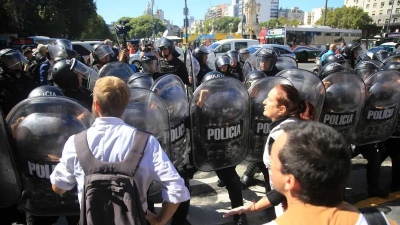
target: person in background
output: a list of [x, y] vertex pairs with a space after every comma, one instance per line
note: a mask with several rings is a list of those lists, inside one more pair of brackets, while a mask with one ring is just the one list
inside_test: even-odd
[[118, 61], [119, 50], [113, 46], [113, 42], [109, 39], [106, 39], [104, 42], [104, 44], [108, 45], [112, 50], [114, 53], [114, 54], [110, 56], [110, 62], [113, 62]]

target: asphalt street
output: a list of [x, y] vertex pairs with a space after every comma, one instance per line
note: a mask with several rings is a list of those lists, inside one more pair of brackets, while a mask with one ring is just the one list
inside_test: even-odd
[[[216, 185], [218, 178], [214, 172], [198, 172], [191, 181], [192, 191], [192, 196], [191, 205], [187, 219], [193, 225], [227, 225], [231, 224], [232, 218], [222, 218], [223, 213], [230, 209], [230, 201], [228, 195], [227, 190]], [[394, 192], [390, 194], [388, 198], [368, 198], [366, 187], [367, 187], [366, 181], [365, 168], [366, 160], [360, 155], [352, 159], [353, 169], [345, 193], [345, 200], [359, 208], [369, 206], [375, 206], [385, 213], [388, 217], [400, 224], [400, 192]], [[262, 174], [256, 174], [256, 184], [247, 190], [243, 190], [243, 194], [245, 202], [257, 200], [264, 196], [265, 190], [262, 184], [263, 177]], [[391, 175], [391, 162], [388, 158], [382, 165], [381, 174], [381, 187], [386, 190], [389, 190]], [[265, 211], [261, 211], [257, 213], [247, 215], [249, 225], [260, 225], [268, 222]], [[299, 68], [305, 69], [311, 71], [315, 65], [315, 62], [309, 62], [307, 63], [299, 63]], [[238, 165], [236, 169], [240, 177], [246, 169], [248, 162], [245, 161]], [[65, 219], [61, 217], [57, 225], [66, 225]], [[159, 211], [161, 205], [159, 202], [156, 206]]]

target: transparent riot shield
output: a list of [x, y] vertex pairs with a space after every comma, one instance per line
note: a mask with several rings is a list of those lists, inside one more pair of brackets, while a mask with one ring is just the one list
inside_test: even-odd
[[393, 55], [387, 58], [383, 63], [385, 65], [386, 65], [391, 62], [400, 62], [400, 55], [396, 54], [397, 55]]
[[100, 78], [102, 77], [109, 76], [113, 76], [117, 77], [121, 79], [125, 82], [128, 82], [129, 79], [134, 72], [131, 67], [127, 64], [122, 62], [111, 62], [106, 64], [100, 69], [99, 74], [98, 72]]
[[146, 89], [140, 88], [131, 88], [131, 98], [124, 112], [122, 119], [128, 124], [142, 130], [152, 133], [156, 138], [159, 142], [161, 146], [170, 158], [170, 132], [169, 117], [167, 108], [164, 102], [158, 95], [151, 91]]
[[296, 59], [293, 58], [288, 56], [280, 56], [277, 58], [276, 67], [281, 71], [287, 69], [291, 69], [296, 68], [298, 67], [298, 63], [297, 63]]
[[21, 184], [19, 179], [19, 175], [16, 168], [15, 163], [14, 153], [15, 149], [12, 149], [10, 143], [9, 138], [11, 138], [5, 125], [3, 114], [0, 109], [0, 170], [0, 192], [2, 193], [0, 196], [0, 209], [10, 206], [15, 203], [18, 199], [21, 193]]
[[196, 58], [195, 59], [192, 55], [191, 60], [192, 58], [192, 68], [193, 80], [192, 87], [194, 91], [197, 88], [198, 84], [198, 78], [197, 76], [200, 71], [200, 65]]
[[174, 165], [178, 165], [179, 163], [183, 161], [184, 157], [188, 150], [188, 146], [190, 142], [190, 136], [186, 126], [188, 122], [189, 116], [189, 104], [184, 85], [180, 78], [177, 76], [172, 74], [168, 74], [158, 78], [153, 85], [150, 90], [159, 95], [164, 101], [167, 107], [169, 115], [171, 129], [170, 134], [171, 147], [170, 158]]
[[317, 75], [309, 71], [301, 69], [287, 69], [280, 72], [275, 76], [280, 76], [285, 78], [289, 80], [296, 88], [299, 92], [302, 100], [308, 101], [315, 107], [316, 115], [316, 119], [320, 118], [322, 108], [324, 103], [325, 95], [325, 89], [323, 84]]
[[183, 63], [185, 59], [184, 60], [185, 55], [183, 50], [181, 50], [183, 49], [179, 47], [175, 47], [175, 50], [179, 55], [178, 59], [179, 58]]
[[[195, 90], [196, 85], [196, 76], [194, 75], [192, 65], [193, 65], [192, 58], [193, 58], [190, 49], [187, 49], [185, 53], [185, 63], [188, 73], [190, 80], [192, 85], [191, 86], [192, 90]], [[190, 91], [191, 93], [194, 91]]]
[[376, 65], [379, 69], [383, 68], [385, 64], [383, 62], [376, 60], [370, 60], [368, 61]]
[[213, 50], [211, 50], [208, 55], [207, 61], [207, 65], [211, 70], [216, 71], [216, 66], [215, 64], [216, 58], [215, 54]]
[[380, 142], [389, 138], [392, 134], [395, 127], [398, 114], [399, 101], [400, 97], [400, 74], [396, 71], [381, 71], [374, 74], [365, 80], [366, 92], [366, 98], [362, 114], [359, 120], [357, 131], [357, 136], [354, 142], [357, 145], [362, 145]]
[[221, 78], [214, 78], [200, 85], [196, 90], [190, 103], [190, 112], [192, 128], [192, 150], [194, 165], [201, 171], [211, 171], [234, 166], [238, 164], [245, 159], [248, 147], [249, 105], [249, 97], [247, 91], [239, 80], [232, 78], [225, 77]]
[[131, 75], [127, 83], [128, 87], [131, 88], [139, 88], [150, 89], [154, 82], [152, 77], [144, 73], [135, 73]]
[[99, 76], [97, 72], [91, 68], [82, 63], [74, 58], [69, 61], [68, 59], [67, 62], [71, 63], [71, 71], [72, 71], [77, 74], [83, 78], [83, 87], [86, 87], [88, 90], [93, 91], [93, 89], [97, 80], [99, 79]]
[[338, 72], [330, 75], [323, 80], [326, 90], [326, 96], [322, 112], [319, 121], [334, 128], [341, 133], [349, 145], [352, 144], [356, 136], [357, 125], [362, 112], [365, 100], [365, 85], [361, 78], [352, 73], [344, 72]]
[[249, 73], [255, 69], [256, 61], [256, 57], [254, 55], [250, 55], [250, 56], [246, 61], [243, 66], [243, 75], [245, 79]]
[[290, 81], [285, 78], [281, 77], [266, 77], [258, 80], [250, 87], [248, 91], [250, 98], [250, 108], [251, 106], [250, 115], [250, 122], [249, 143], [249, 147], [247, 155], [246, 160], [250, 162], [258, 162], [262, 161], [265, 146], [270, 130], [270, 126], [271, 120], [264, 116], [264, 106], [263, 101], [267, 98], [268, 94], [276, 85], [281, 84], [288, 84], [292, 85]]
[[70, 136], [78, 133], [90, 127], [94, 120], [94, 117], [86, 107], [75, 101], [66, 97], [46, 97], [43, 96], [26, 99], [15, 106], [6, 118], [7, 123], [12, 136], [15, 140], [16, 146], [17, 160], [21, 168], [22, 187], [23, 191], [19, 203], [26, 211], [36, 215], [42, 216], [79, 214], [79, 206], [76, 188], [61, 195], [58, 195], [51, 189], [50, 176], [54, 168], [58, 163], [61, 156], [65, 143]]

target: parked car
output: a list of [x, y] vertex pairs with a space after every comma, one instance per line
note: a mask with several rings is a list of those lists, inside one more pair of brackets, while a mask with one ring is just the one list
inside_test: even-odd
[[103, 43], [102, 41], [72, 41], [73, 50], [74, 50], [83, 57], [84, 61], [87, 62], [90, 54], [93, 50], [93, 46], [96, 44]]
[[296, 59], [300, 62], [307, 62], [311, 60], [315, 60], [322, 50], [320, 49], [308, 46], [299, 46], [295, 48], [294, 47], [293, 51], [296, 56]]
[[383, 43], [382, 45], [368, 49], [367, 54], [370, 58], [372, 58], [373, 54], [381, 50], [385, 50], [389, 52], [389, 54], [393, 54], [396, 53], [397, 49], [396, 48], [396, 43], [393, 43], [393, 44], [389, 42], [390, 43]]
[[253, 46], [258, 44], [258, 40], [246, 39], [225, 39], [216, 42], [210, 45], [209, 48], [210, 51], [215, 53], [215, 57], [217, 57], [224, 54], [228, 51], [231, 50], [235, 50], [239, 51], [240, 49], [250, 47], [248, 46]]
[[278, 54], [281, 56], [288, 56], [296, 59], [296, 56], [289, 46], [284, 45], [272, 44], [258, 44], [260, 45], [256, 45], [248, 47], [249, 52], [253, 55], [256, 55], [261, 49], [266, 48], [273, 48], [276, 52]]

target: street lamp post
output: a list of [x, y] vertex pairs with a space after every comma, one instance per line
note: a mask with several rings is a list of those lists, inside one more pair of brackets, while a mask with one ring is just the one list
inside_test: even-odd
[[152, 22], [152, 35], [154, 41], [155, 39], [155, 28], [154, 15], [153, 10], [154, 4], [154, 0], [152, 0], [151, 8]]
[[241, 35], [243, 39], [244, 31], [244, 26], [243, 28], [244, 24], [244, 19], [243, 10], [243, 6], [244, 0], [242, 0], [241, 5], [242, 18], [241, 25]]
[[326, 26], [326, 20], [328, 11], [327, 10], [328, 0], [325, 0], [325, 13], [324, 18], [323, 25]]
[[394, 4], [394, 0], [392, 0], [392, 6], [390, 14], [387, 28], [386, 32], [388, 35], [389, 31], [390, 25], [391, 24], [392, 14]]
[[184, 22], [185, 30], [185, 42], [188, 43], [188, 25], [189, 27], [188, 20], [188, 16], [187, 18], [188, 14], [187, 1], [188, 0], [185, 0], [184, 16], [185, 16]]

